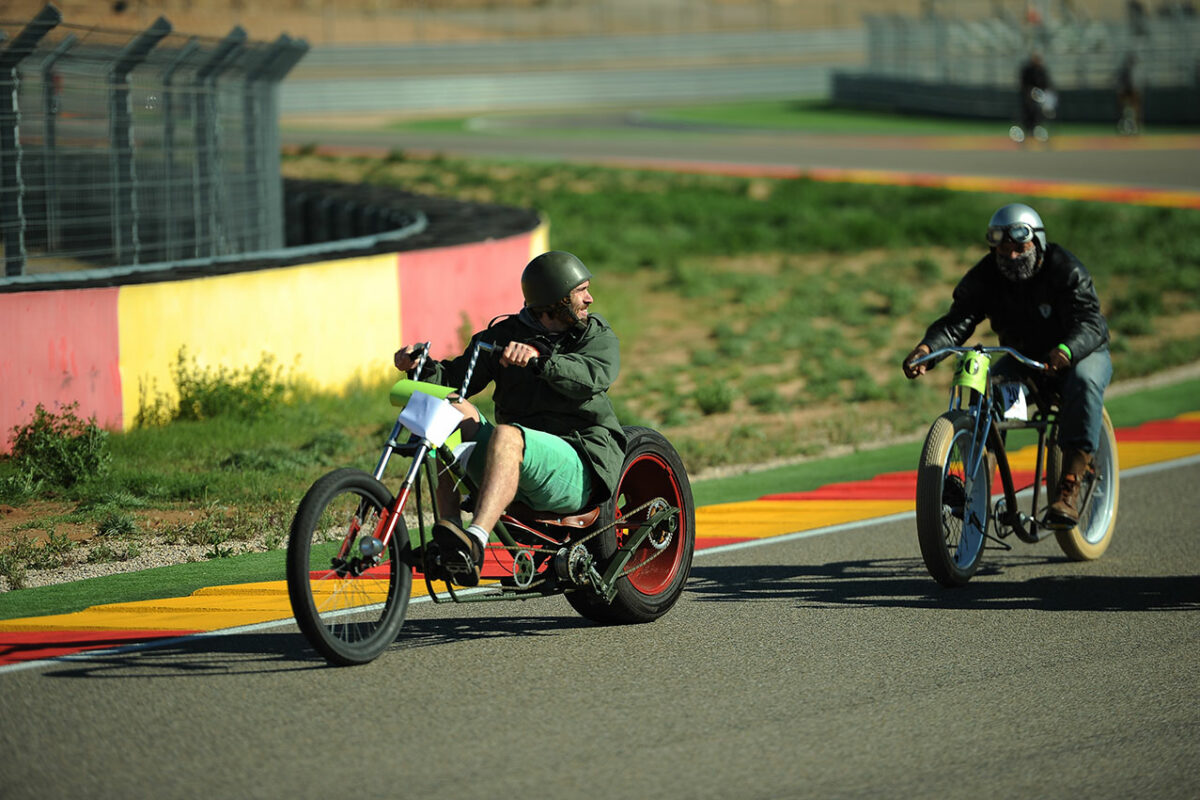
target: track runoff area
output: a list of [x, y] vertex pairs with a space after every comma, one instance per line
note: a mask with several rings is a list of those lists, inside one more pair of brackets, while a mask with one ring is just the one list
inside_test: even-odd
[[[75, 613], [0, 621], [0, 673], [34, 666], [47, 659], [78, 658], [166, 645], [183, 637], [236, 634], [292, 624], [292, 618], [285, 580], [209, 587], [181, 597], [94, 606]], [[913, 515], [915, 507], [916, 470], [880, 474], [868, 480], [831, 484], [812, 491], [766, 495], [755, 500], [698, 507], [696, 557], [780, 541], [830, 534]], [[930, 186], [961, 191], [988, 191], [1035, 196], [1200, 209], [1200, 192], [1164, 191], [1097, 184], [1075, 184], [1024, 179], [1002, 179], [869, 170], [811, 169], [663, 160], [611, 159], [607, 162], [668, 170], [804, 178], [821, 181]], [[1199, 410], [1170, 419], [1117, 430], [1119, 464], [1123, 477], [1200, 459], [1200, 414]], [[1035, 452], [1032, 445], [1009, 456], [1018, 485], [1032, 483]], [[413, 603], [427, 599], [424, 581], [413, 581]]]
[[[285, 580], [207, 587], [188, 596], [95, 606], [75, 613], [0, 621], [0, 673], [30, 667], [48, 659], [76, 658], [166, 645], [182, 637], [247, 633], [293, 623]], [[810, 491], [766, 495], [754, 500], [705, 506], [696, 509], [696, 557], [775, 542], [838, 533], [874, 523], [912, 517], [915, 507], [916, 470], [880, 474], [868, 480], [832, 484]], [[1167, 420], [1116, 430], [1119, 462], [1123, 477], [1200, 459], [1200, 410]], [[1032, 483], [1035, 449], [1031, 445], [1010, 455], [1017, 485]], [[424, 581], [413, 582], [413, 603], [427, 599]]]

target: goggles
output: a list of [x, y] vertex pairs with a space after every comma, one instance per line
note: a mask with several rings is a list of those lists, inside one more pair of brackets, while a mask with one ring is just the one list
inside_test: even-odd
[[999, 246], [1005, 238], [1017, 244], [1023, 244], [1033, 239], [1035, 232], [1044, 231], [1044, 228], [1036, 228], [1024, 222], [1020, 222], [1007, 225], [988, 227], [985, 238], [992, 247]]

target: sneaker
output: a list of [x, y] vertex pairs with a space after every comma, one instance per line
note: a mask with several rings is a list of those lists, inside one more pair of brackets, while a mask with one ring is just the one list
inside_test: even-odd
[[432, 539], [439, 549], [443, 568], [454, 584], [469, 587], [479, 584], [483, 557], [483, 549], [477, 540], [456, 524], [448, 520], [440, 520], [432, 527]]

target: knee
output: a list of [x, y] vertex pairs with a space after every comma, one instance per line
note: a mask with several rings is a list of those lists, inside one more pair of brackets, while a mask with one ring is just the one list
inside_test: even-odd
[[480, 420], [480, 415], [477, 408], [470, 402], [464, 399], [461, 399], [456, 402], [455, 406], [459, 412], [463, 414], [464, 422], [478, 424]]
[[1095, 353], [1080, 361], [1068, 375], [1068, 382], [1075, 385], [1079, 390], [1094, 393], [1103, 393], [1111, 379], [1112, 370], [1111, 363], [1106, 353]]
[[1092, 394], [1102, 394], [1107, 385], [1106, 375], [1100, 370], [1086, 369], [1075, 369], [1068, 377], [1067, 384], [1070, 390]]
[[489, 450], [495, 454], [502, 453], [515, 455], [519, 460], [523, 459], [524, 445], [524, 438], [523, 431], [518, 426], [505, 424], [498, 424], [493, 432]]

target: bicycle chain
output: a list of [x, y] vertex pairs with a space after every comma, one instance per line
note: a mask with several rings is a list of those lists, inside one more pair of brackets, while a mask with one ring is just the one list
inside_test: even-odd
[[[662, 498], [654, 498], [625, 513], [621, 518], [615, 519], [607, 525], [593, 531], [586, 536], [570, 544], [572, 546], [584, 544], [591, 539], [613, 528], [622, 520], [632, 516], [662, 500]], [[645, 560], [621, 573], [618, 578], [626, 577], [649, 563], [665, 552], [665, 547]], [[524, 546], [493, 545], [493, 549], [502, 549], [509, 552], [519, 552], [532, 549]], [[546, 578], [531, 584], [519, 591], [527, 591], [546, 582]]]

